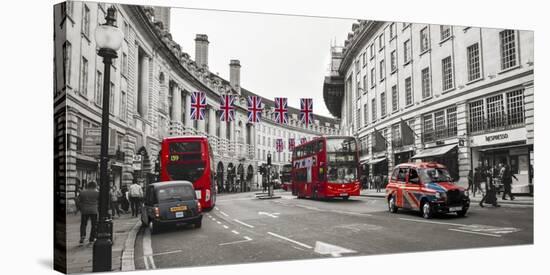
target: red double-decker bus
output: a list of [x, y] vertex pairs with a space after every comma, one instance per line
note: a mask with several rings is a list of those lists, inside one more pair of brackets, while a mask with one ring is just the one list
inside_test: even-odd
[[216, 189], [214, 177], [214, 162], [213, 153], [206, 136], [180, 136], [178, 137], [170, 137], [164, 138], [161, 144], [161, 149], [159, 153], [160, 165], [160, 181], [186, 180], [192, 182], [198, 199], [203, 209], [210, 209], [215, 205], [216, 197]]
[[298, 198], [331, 198], [340, 197], [346, 200], [351, 196], [360, 196], [359, 168], [357, 146], [357, 142], [354, 137], [336, 136], [330, 137], [321, 137], [295, 147], [292, 158], [292, 185]]

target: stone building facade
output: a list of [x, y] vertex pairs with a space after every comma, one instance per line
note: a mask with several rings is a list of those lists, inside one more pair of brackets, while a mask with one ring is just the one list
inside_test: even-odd
[[[519, 180], [514, 186], [514, 192], [523, 193], [532, 192], [533, 180], [533, 140], [534, 62], [533, 43], [534, 35], [532, 31], [495, 29], [472, 27], [394, 22], [366, 21], [361, 20], [354, 24], [343, 47], [333, 49], [333, 67], [324, 84], [325, 103], [333, 115], [340, 118], [342, 129], [346, 129], [345, 134], [356, 135], [362, 145], [361, 158], [366, 173], [387, 174], [398, 163], [409, 161], [438, 161], [447, 164], [454, 178], [466, 186], [469, 171], [481, 167], [493, 166], [501, 162], [509, 163]], [[413, 135], [411, 142], [404, 142], [403, 130]], [[376, 138], [386, 144], [376, 144]]]
[[[340, 134], [339, 120], [322, 116], [314, 115], [315, 123], [308, 128], [297, 120], [298, 110], [290, 108], [290, 121], [287, 126], [274, 123], [270, 99], [264, 98], [264, 111], [261, 124], [247, 123], [246, 96], [256, 94], [240, 87], [240, 61], [230, 60], [230, 81], [226, 80], [208, 70], [208, 57], [209, 37], [204, 34], [196, 34], [196, 55], [193, 59], [173, 40], [169, 31], [170, 8], [114, 4], [117, 10], [117, 26], [124, 32], [124, 42], [111, 68], [110, 134], [111, 178], [117, 186], [125, 186], [136, 180], [142, 183], [151, 180], [161, 141], [164, 137], [184, 135], [207, 135], [214, 151], [217, 172], [220, 181], [226, 181], [229, 167], [245, 180], [249, 189], [258, 181], [258, 165], [265, 161], [261, 150], [275, 150], [275, 144], [260, 143], [260, 139], [272, 139], [281, 135], [311, 138], [315, 136]], [[74, 208], [74, 196], [88, 181], [99, 181], [98, 152], [89, 146], [88, 140], [96, 135], [101, 123], [103, 75], [103, 61], [97, 54], [93, 34], [97, 25], [104, 23], [107, 8], [105, 3], [70, 1], [54, 6], [54, 91], [56, 167], [56, 186], [70, 210]], [[233, 123], [220, 122], [218, 114], [220, 94], [229, 93], [237, 96], [237, 111]], [[205, 120], [190, 120], [191, 92], [204, 91], [207, 97], [207, 107]], [[280, 165], [288, 159], [288, 151], [285, 157], [278, 158]]]

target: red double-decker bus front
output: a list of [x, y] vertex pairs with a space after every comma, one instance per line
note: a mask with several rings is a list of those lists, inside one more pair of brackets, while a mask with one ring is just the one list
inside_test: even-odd
[[197, 196], [203, 208], [210, 209], [215, 205], [216, 195], [216, 191], [215, 182], [213, 176], [213, 154], [206, 137], [198, 136], [169, 137], [162, 140], [160, 156], [160, 181], [184, 180], [192, 182]]
[[299, 198], [307, 197], [312, 198], [328, 198], [341, 197], [346, 200], [351, 196], [360, 196], [360, 190], [357, 145], [356, 139], [352, 137], [338, 137], [321, 137], [296, 147], [293, 153], [292, 166], [292, 183]]

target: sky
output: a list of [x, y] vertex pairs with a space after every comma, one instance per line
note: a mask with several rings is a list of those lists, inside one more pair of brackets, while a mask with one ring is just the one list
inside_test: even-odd
[[330, 44], [342, 45], [355, 20], [344, 19], [249, 13], [176, 8], [172, 8], [170, 29], [173, 39], [195, 60], [195, 34], [208, 34], [209, 48], [208, 65], [211, 72], [218, 74], [229, 81], [229, 63], [231, 59], [239, 59], [241, 66], [241, 87], [267, 98], [287, 97], [289, 106], [299, 108], [299, 99], [303, 97], [313, 97], [313, 109], [315, 114], [332, 117], [324, 104], [322, 86], [330, 60]]

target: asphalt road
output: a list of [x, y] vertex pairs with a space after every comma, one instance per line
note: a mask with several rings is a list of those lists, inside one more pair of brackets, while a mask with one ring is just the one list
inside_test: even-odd
[[282, 198], [270, 200], [257, 200], [253, 193], [219, 195], [216, 208], [204, 214], [202, 228], [185, 227], [165, 230], [152, 236], [147, 229], [142, 229], [136, 241], [135, 263], [137, 269], [145, 269], [229, 264], [321, 258], [454, 249], [533, 244], [533, 207], [519, 207], [481, 208], [474, 204], [465, 218], [461, 218], [451, 214], [428, 220], [421, 218], [417, 212], [400, 211], [396, 214], [388, 213], [385, 200], [379, 198], [357, 197], [348, 200], [316, 201], [305, 199], [297, 199], [288, 192], [281, 192]]

